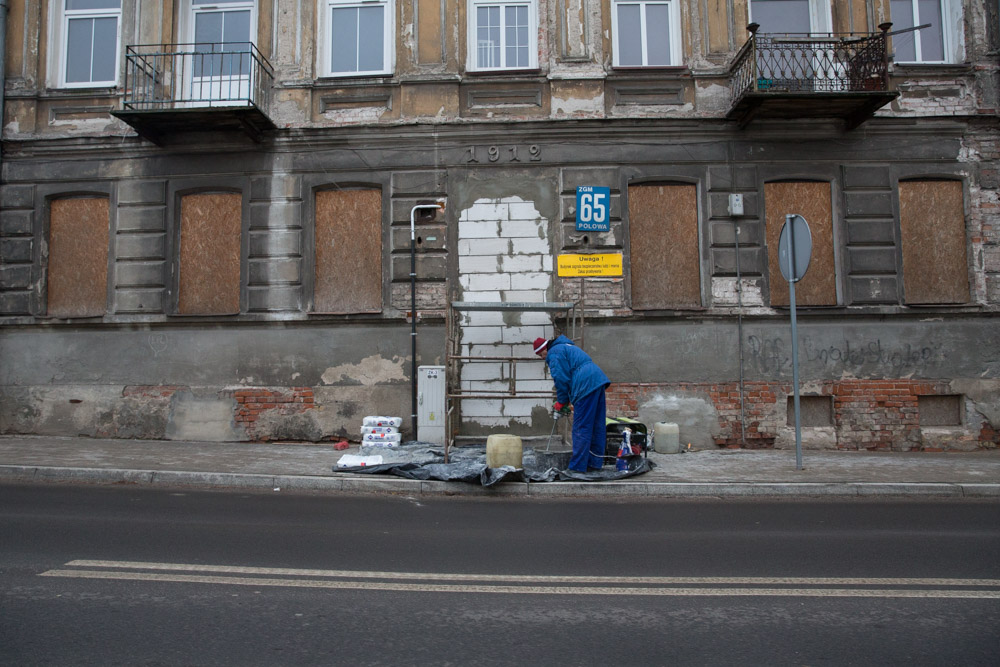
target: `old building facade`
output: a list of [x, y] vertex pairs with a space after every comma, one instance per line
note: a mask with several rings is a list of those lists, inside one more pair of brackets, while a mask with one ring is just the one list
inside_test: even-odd
[[[414, 363], [446, 366], [454, 392], [453, 433], [549, 433], [548, 378], [530, 353], [530, 340], [569, 328], [566, 303], [582, 313], [579, 341], [612, 378], [608, 403], [613, 414], [680, 423], [682, 440], [698, 446], [784, 447], [794, 443], [790, 290], [778, 262], [779, 235], [787, 214], [803, 215], [812, 234], [811, 263], [795, 290], [804, 446], [906, 450], [996, 447], [1000, 425], [1000, 68], [1000, 19], [995, 1], [964, 0], [8, 0], [6, 14], [0, 222], [0, 433], [241, 441], [354, 439], [365, 414], [411, 415]], [[510, 304], [496, 310], [454, 309], [455, 304]]]

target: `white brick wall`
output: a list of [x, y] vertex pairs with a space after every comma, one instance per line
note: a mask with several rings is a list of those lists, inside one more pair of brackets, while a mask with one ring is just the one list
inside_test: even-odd
[[499, 259], [500, 270], [508, 273], [525, 272], [538, 272], [542, 270], [543, 260], [543, 256], [539, 255], [518, 255], [516, 256], [501, 256]]
[[549, 257], [551, 262], [551, 252], [550, 243], [548, 239], [544, 237], [542, 238], [515, 238], [508, 241], [510, 248], [510, 253], [514, 255], [523, 254], [539, 254]]
[[503, 317], [503, 313], [494, 311], [468, 311], [461, 314], [460, 323], [461, 326], [507, 326]]
[[[713, 304], [719, 306], [737, 306], [741, 298], [737, 295], [736, 278], [721, 277], [713, 277], [712, 282], [712, 290]], [[755, 279], [743, 279], [741, 282], [743, 291], [741, 299], [744, 307], [763, 305], [763, 298], [760, 285]]]
[[[491, 381], [504, 377], [505, 373], [504, 365], [500, 362], [480, 362], [482, 363], [469, 364], [464, 368], [462, 376], [462, 384], [464, 388], [466, 382]], [[520, 367], [517, 372], [520, 376]]]
[[[549, 234], [549, 221], [542, 217], [533, 202], [512, 198], [479, 200], [460, 214], [458, 248], [459, 283], [463, 291], [462, 300], [473, 302], [525, 302], [534, 303], [551, 300], [553, 291], [553, 252]], [[460, 319], [462, 351], [469, 356], [505, 356], [532, 357], [532, 341], [538, 337], [551, 337], [553, 333], [551, 315], [547, 313], [510, 311], [506, 313], [470, 311]], [[467, 399], [462, 402], [462, 419], [484, 427], [501, 428], [513, 422], [528, 424], [533, 410], [540, 406], [547, 409], [549, 401], [536, 399], [507, 399], [497, 400]], [[509, 365], [495, 362], [463, 364], [460, 386], [466, 391], [507, 391], [507, 383], [496, 384], [509, 376]], [[517, 363], [517, 392], [551, 391], [552, 384], [543, 363]]]
[[463, 240], [459, 241], [458, 248], [459, 258], [472, 256], [485, 255], [495, 257], [509, 252], [511, 243], [509, 240], [496, 238], [484, 238], [475, 240]]
[[460, 274], [473, 274], [477, 273], [488, 274], [492, 274], [496, 272], [498, 265], [497, 255], [481, 255], [459, 256], [459, 270]]

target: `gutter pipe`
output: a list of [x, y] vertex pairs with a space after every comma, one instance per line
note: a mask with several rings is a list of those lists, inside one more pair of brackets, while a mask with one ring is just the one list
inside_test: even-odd
[[433, 204], [419, 204], [411, 208], [410, 217], [410, 256], [411, 322], [411, 421], [414, 442], [418, 440], [417, 409], [417, 336], [416, 325], [417, 317], [415, 292], [416, 288], [415, 239], [415, 215], [418, 210], [427, 210], [444, 211], [445, 205], [443, 201]]

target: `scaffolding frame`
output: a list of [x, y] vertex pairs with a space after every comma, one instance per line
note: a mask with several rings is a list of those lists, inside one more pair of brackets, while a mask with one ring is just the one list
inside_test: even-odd
[[[461, 422], [461, 401], [468, 399], [555, 399], [555, 390], [517, 392], [517, 364], [522, 363], [540, 363], [539, 357], [499, 356], [473, 356], [461, 354], [462, 314], [469, 312], [547, 312], [551, 314], [553, 331], [557, 331], [556, 325], [561, 312], [565, 327], [561, 333], [568, 336], [578, 347], [583, 345], [585, 328], [584, 311], [578, 302], [475, 302], [455, 301], [450, 304], [446, 317], [446, 354], [445, 358], [446, 390], [445, 456], [447, 463], [449, 450], [457, 435], [458, 426]], [[465, 365], [485, 362], [506, 364], [508, 386], [507, 391], [463, 390], [461, 384], [462, 369]]]

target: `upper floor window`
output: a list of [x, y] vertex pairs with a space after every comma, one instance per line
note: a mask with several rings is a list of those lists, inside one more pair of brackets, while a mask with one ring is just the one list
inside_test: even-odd
[[324, 23], [326, 32], [324, 65], [322, 69], [327, 76], [392, 74], [392, 43], [393, 5], [391, 0], [324, 0], [326, 9]]
[[255, 8], [253, 0], [191, 0], [191, 14], [190, 27], [194, 54], [189, 62], [190, 96], [193, 100], [218, 100], [241, 99], [249, 95], [250, 49], [255, 21]]
[[113, 86], [117, 84], [118, 64], [120, 45], [121, 0], [61, 0], [57, 7], [61, 10], [59, 18], [55, 23], [59, 34], [55, 42], [61, 47], [59, 51], [59, 85], [65, 87], [80, 87]]
[[612, 18], [614, 53], [614, 65], [620, 67], [648, 67], [681, 65], [681, 51], [679, 0], [615, 0]]
[[806, 34], [829, 33], [832, 29], [830, 0], [750, 0], [750, 15], [751, 21], [760, 25], [759, 33], [777, 33]]
[[910, 32], [894, 35], [892, 39], [895, 62], [940, 63], [960, 62], [961, 58], [961, 37], [958, 30], [961, 25], [961, 3], [954, 0], [891, 0], [890, 7], [892, 26], [893, 31], [904, 29], [926, 24], [931, 26]]
[[495, 0], [469, 0], [468, 61], [470, 70], [494, 70], [533, 69], [537, 67], [537, 7], [536, 0], [513, 2], [499, 2]]

